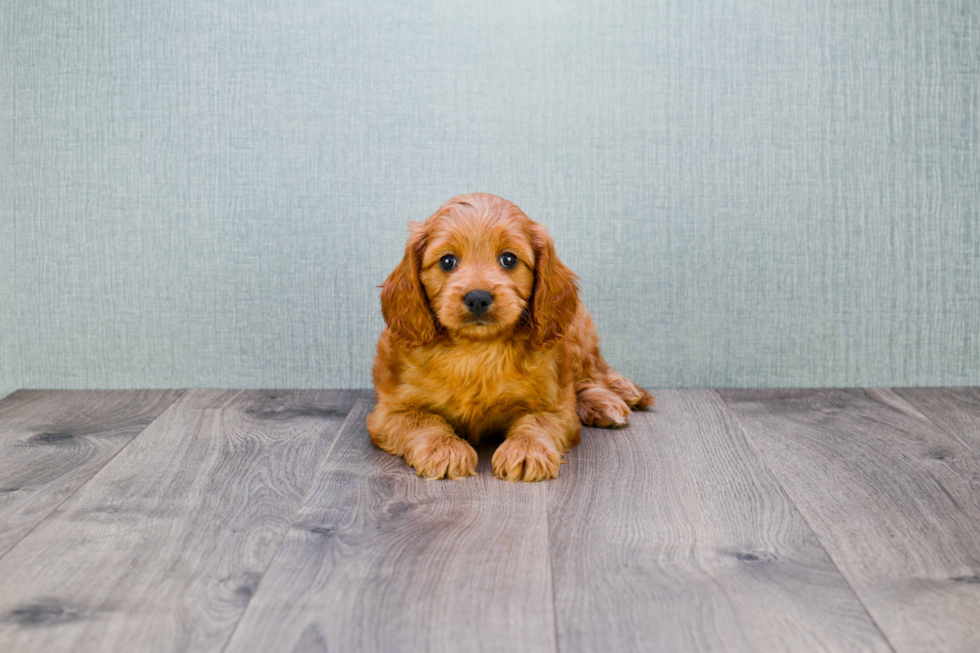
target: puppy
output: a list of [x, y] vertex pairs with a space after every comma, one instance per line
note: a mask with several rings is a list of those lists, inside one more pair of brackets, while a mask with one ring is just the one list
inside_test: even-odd
[[509, 481], [538, 481], [557, 477], [564, 453], [578, 442], [581, 423], [602, 427], [624, 426], [632, 409], [653, 405], [653, 396], [610, 368], [601, 355], [593, 322], [577, 295], [577, 277], [557, 258], [552, 240], [544, 227], [532, 221], [513, 203], [491, 194], [471, 194], [452, 198], [423, 223], [412, 223], [404, 257], [382, 286], [381, 303], [386, 326], [379, 340], [372, 374], [378, 402], [366, 421], [373, 442], [385, 451], [401, 457], [423, 477], [456, 479], [476, 474], [477, 455], [472, 445], [488, 434], [503, 434], [505, 439], [492, 456], [493, 474]]

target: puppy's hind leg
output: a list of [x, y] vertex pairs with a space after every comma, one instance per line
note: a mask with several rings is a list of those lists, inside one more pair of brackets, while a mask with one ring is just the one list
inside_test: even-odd
[[621, 398], [631, 409], [642, 409], [655, 405], [655, 398], [640, 387], [614, 370], [610, 368], [603, 375], [603, 384]]
[[607, 366], [605, 371], [596, 373], [594, 377], [577, 384], [577, 412], [584, 425], [606, 428], [625, 426], [628, 422], [631, 409], [642, 409], [655, 405], [655, 399], [643, 389]]
[[578, 385], [577, 390], [577, 401], [576, 412], [583, 423], [590, 426], [605, 428], [626, 426], [629, 418], [630, 408], [622, 398], [603, 384], [590, 380]]
[[576, 379], [575, 387], [577, 398], [576, 411], [584, 425], [600, 427], [612, 427], [625, 426], [628, 421], [631, 409], [641, 409], [654, 405], [654, 398], [641, 388], [612, 369], [601, 355], [594, 325], [584, 308], [580, 308], [579, 319], [569, 337], [569, 352]]

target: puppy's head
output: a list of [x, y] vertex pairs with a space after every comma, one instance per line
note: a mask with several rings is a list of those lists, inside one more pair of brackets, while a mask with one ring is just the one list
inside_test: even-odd
[[533, 222], [513, 203], [488, 193], [457, 196], [446, 203], [423, 223], [413, 223], [404, 258], [382, 286], [381, 300], [384, 319], [395, 336], [412, 345], [428, 344], [441, 332], [472, 339], [489, 339], [526, 330], [533, 345], [546, 344], [562, 336], [577, 311], [576, 277], [556, 256], [553, 242], [544, 227]]

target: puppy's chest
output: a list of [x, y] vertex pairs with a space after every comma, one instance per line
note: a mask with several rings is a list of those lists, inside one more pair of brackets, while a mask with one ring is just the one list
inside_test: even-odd
[[422, 390], [439, 412], [452, 414], [466, 421], [479, 415], [501, 414], [516, 410], [526, 411], [546, 408], [558, 395], [558, 383], [556, 367], [549, 358], [507, 347], [473, 345], [468, 347], [451, 347], [435, 349], [419, 359], [407, 381]]

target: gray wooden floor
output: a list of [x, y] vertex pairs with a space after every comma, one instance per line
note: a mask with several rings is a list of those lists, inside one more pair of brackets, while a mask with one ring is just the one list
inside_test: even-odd
[[370, 391], [19, 391], [0, 402], [0, 651], [704, 651], [980, 651], [980, 389], [663, 391], [656, 411], [634, 414], [631, 427], [615, 431], [586, 429], [555, 482], [510, 484], [490, 476], [489, 449], [480, 450], [480, 475], [463, 481], [426, 481], [370, 444], [364, 422], [373, 400]]

